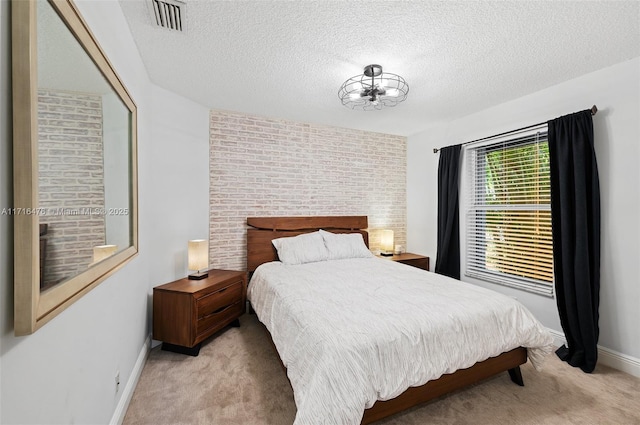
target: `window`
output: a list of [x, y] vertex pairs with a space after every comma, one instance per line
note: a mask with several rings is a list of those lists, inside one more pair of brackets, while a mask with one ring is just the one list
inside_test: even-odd
[[512, 135], [489, 144], [467, 148], [467, 170], [469, 174], [467, 197], [466, 262], [465, 275], [550, 296], [553, 291], [553, 259], [551, 225], [549, 159], [546, 124], [526, 134]]

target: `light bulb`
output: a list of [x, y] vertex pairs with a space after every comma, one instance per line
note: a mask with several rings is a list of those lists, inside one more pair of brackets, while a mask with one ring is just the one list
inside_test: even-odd
[[390, 88], [386, 90], [386, 94], [387, 96], [396, 97], [399, 95], [399, 90], [395, 88]]

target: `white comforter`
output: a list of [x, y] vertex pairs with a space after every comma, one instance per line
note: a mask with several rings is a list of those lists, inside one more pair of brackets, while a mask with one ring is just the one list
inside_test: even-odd
[[257, 269], [249, 285], [248, 296], [259, 319], [268, 329], [287, 371], [294, 393], [297, 410], [295, 424], [359, 424], [365, 409], [371, 407], [376, 401], [394, 398], [410, 387], [422, 385], [431, 380], [520, 346], [526, 347], [534, 368], [539, 369], [544, 358], [551, 350], [552, 337], [525, 307], [510, 297], [463, 282], [384, 259], [364, 258], [321, 262], [287, 266], [278, 262], [267, 263]]

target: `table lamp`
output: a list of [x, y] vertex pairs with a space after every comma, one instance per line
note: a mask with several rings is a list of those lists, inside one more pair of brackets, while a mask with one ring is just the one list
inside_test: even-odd
[[385, 256], [392, 256], [394, 249], [394, 231], [386, 229], [381, 231], [381, 250], [380, 255]]
[[195, 272], [197, 273], [189, 274], [188, 279], [193, 280], [198, 280], [206, 278], [208, 275], [208, 241], [200, 239], [201, 240], [188, 240], [188, 269], [197, 271]]

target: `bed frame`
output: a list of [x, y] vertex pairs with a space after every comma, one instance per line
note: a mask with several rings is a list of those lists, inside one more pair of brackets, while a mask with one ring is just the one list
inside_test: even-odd
[[[396, 398], [386, 401], [377, 401], [371, 408], [366, 409], [361, 424], [368, 424], [480, 381], [508, 370], [511, 380], [520, 386], [524, 386], [519, 366], [527, 361], [526, 348], [519, 347], [495, 357], [477, 363], [469, 368], [459, 370], [451, 374], [447, 374], [422, 386], [410, 388]], [[247, 230], [247, 271], [252, 272], [261, 264], [278, 259], [276, 251], [271, 242], [273, 239], [307, 233], [322, 229], [336, 233], [361, 233], [368, 247], [368, 234], [365, 229], [369, 226], [367, 216], [303, 216], [301, 217], [247, 217], [247, 224], [252, 227]]]

